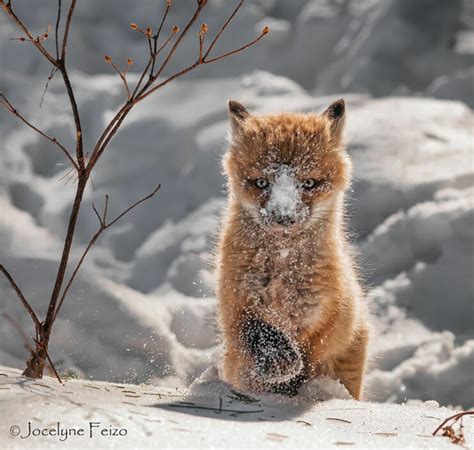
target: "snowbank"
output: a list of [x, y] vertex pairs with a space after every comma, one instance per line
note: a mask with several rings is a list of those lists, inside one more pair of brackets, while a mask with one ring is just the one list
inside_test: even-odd
[[[393, 405], [360, 402], [338, 399], [318, 402], [305, 396], [289, 400], [276, 395], [258, 398], [234, 391], [222, 383], [201, 381], [189, 390], [177, 390], [154, 385], [129, 385], [80, 380], [67, 380], [63, 386], [49, 376], [39, 381], [23, 379], [16, 370], [0, 366], [0, 398], [3, 406], [0, 412], [0, 440], [3, 448], [56, 448], [65, 445], [84, 448], [185, 448], [336, 448], [347, 445], [356, 448], [455, 448], [446, 437], [432, 437], [432, 433], [443, 419], [455, 413], [451, 409], [441, 408], [434, 402]], [[469, 445], [474, 439], [474, 422], [467, 417], [464, 423], [464, 435]], [[63, 436], [37, 436], [38, 429], [48, 433], [63, 433]], [[65, 433], [72, 428], [76, 434], [66, 438]], [[81, 428], [84, 436], [77, 435]]]

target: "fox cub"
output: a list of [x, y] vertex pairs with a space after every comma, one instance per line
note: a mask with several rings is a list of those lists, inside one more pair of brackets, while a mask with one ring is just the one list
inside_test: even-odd
[[304, 382], [321, 375], [327, 375], [341, 381], [354, 398], [361, 399], [369, 331], [363, 291], [359, 283], [351, 250], [344, 231], [344, 193], [351, 181], [351, 164], [342, 139], [342, 132], [345, 116], [345, 104], [342, 99], [332, 103], [323, 114], [286, 114], [259, 116], [250, 114], [241, 103], [230, 101], [231, 143], [224, 159], [225, 173], [228, 179], [229, 197], [218, 246], [217, 259], [217, 293], [219, 304], [219, 323], [225, 348], [221, 374], [225, 380], [238, 388], [261, 392], [272, 392], [295, 395]]

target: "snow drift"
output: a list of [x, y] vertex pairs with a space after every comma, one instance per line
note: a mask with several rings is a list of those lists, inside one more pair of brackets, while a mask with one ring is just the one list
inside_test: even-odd
[[[19, 371], [0, 366], [0, 386], [3, 407], [0, 413], [0, 434], [4, 447], [9, 449], [70, 447], [81, 448], [314, 448], [316, 441], [318, 448], [339, 448], [344, 445], [353, 448], [454, 448], [449, 438], [431, 434], [440, 422], [455, 412], [433, 402], [413, 401], [405, 405], [393, 405], [359, 402], [341, 398], [341, 385], [332, 380], [322, 380], [311, 390], [314, 395], [329, 400], [317, 403], [309, 397], [298, 401], [275, 395], [257, 397], [236, 392], [227, 385], [214, 379], [212, 374], [198, 381], [189, 389], [176, 389], [147, 385], [132, 385], [81, 380], [67, 380], [64, 386], [49, 377], [39, 381], [23, 379]], [[464, 435], [468, 446], [474, 438], [473, 420], [465, 420]], [[23, 405], [41, 403], [42, 407], [31, 417], [25, 417]], [[83, 429], [82, 435], [76, 432]]]

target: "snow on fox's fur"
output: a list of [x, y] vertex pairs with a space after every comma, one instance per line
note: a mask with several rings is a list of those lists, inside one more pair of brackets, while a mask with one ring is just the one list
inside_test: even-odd
[[368, 338], [368, 329], [363, 290], [359, 284], [351, 249], [344, 231], [344, 191], [348, 188], [351, 177], [351, 164], [342, 140], [342, 131], [345, 115], [345, 101], [337, 100], [321, 115], [288, 113], [262, 116], [252, 115], [238, 102], [229, 102], [231, 129], [230, 147], [225, 156], [224, 165], [229, 187], [229, 197], [217, 252], [219, 323], [225, 347], [222, 369], [224, 379], [238, 388], [261, 392], [295, 394], [303, 382], [321, 375], [328, 375], [341, 381], [356, 400], [361, 397]]

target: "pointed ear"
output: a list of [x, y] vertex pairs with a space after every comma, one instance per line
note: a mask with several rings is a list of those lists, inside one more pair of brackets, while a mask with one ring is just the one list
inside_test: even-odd
[[329, 120], [331, 133], [333, 137], [340, 137], [343, 129], [346, 114], [345, 113], [346, 109], [345, 102], [342, 98], [335, 101], [324, 111], [323, 115]]
[[243, 122], [251, 115], [242, 104], [238, 102], [230, 99], [228, 103], [230, 119], [233, 132], [239, 131], [242, 127]]

